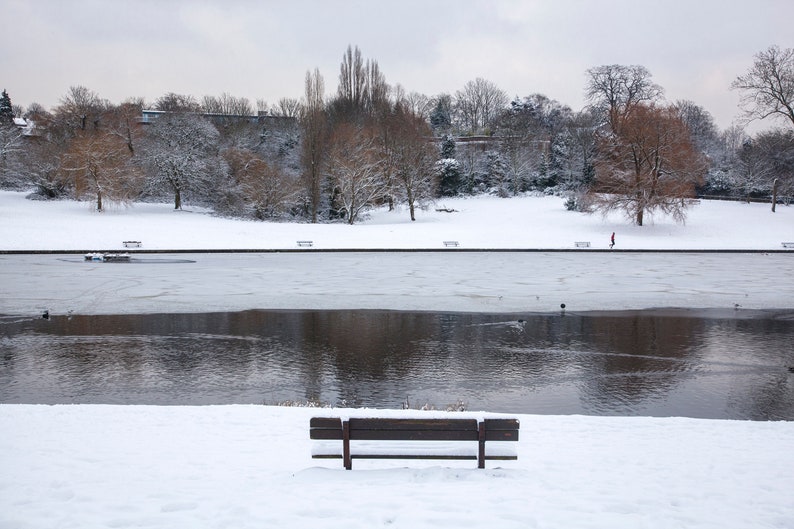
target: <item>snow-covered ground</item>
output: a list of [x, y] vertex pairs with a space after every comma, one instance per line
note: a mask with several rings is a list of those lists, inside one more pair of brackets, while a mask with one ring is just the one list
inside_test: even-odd
[[644, 227], [633, 226], [617, 213], [608, 217], [566, 211], [560, 197], [526, 197], [506, 199], [487, 197], [442, 200], [425, 211], [417, 211], [417, 222], [411, 222], [406, 210], [375, 210], [366, 221], [350, 226], [343, 223], [322, 224], [258, 222], [216, 218], [198, 207], [175, 211], [171, 204], [138, 204], [112, 207], [102, 213], [92, 211], [93, 203], [68, 201], [45, 202], [25, 200], [25, 193], [0, 191], [0, 250], [123, 250], [122, 241], [137, 240], [148, 250], [199, 249], [295, 249], [297, 240], [312, 240], [314, 249], [444, 249], [443, 241], [458, 241], [461, 249], [573, 249], [575, 242], [588, 241], [593, 249], [607, 249], [611, 233], [616, 232], [616, 249], [729, 249], [780, 250], [782, 242], [794, 241], [794, 207], [779, 206], [774, 214], [769, 205], [714, 201], [705, 201], [690, 209], [686, 224], [680, 225], [667, 218], [649, 218]]
[[[312, 415], [422, 414], [416, 411], [284, 408], [261, 406], [217, 406], [197, 407], [0, 405], [0, 529], [141, 527], [240, 528], [504, 527], [527, 528], [794, 528], [794, 457], [794, 423], [684, 419], [522, 415], [518, 462], [493, 463], [478, 471], [471, 462], [450, 463], [391, 461], [356, 462], [353, 472], [341, 470], [341, 463], [312, 460], [307, 426]], [[171, 265], [84, 263], [79, 256], [0, 255], [0, 314], [22, 314], [44, 309], [98, 314], [124, 305], [137, 312], [231, 310], [247, 308], [282, 308], [298, 299], [302, 308], [400, 308], [414, 310], [557, 310], [563, 301], [573, 310], [643, 308], [656, 306], [794, 308], [794, 253], [774, 254], [491, 253], [434, 253], [332, 254], [308, 253], [180, 256], [197, 262]], [[779, 249], [782, 241], [794, 241], [794, 208], [728, 203], [704, 203], [692, 210], [685, 227], [658, 218], [651, 226], [631, 227], [624, 220], [566, 212], [559, 198], [449, 200], [439, 206], [455, 209], [455, 213], [428, 211], [411, 224], [405, 212], [377, 212], [358, 226], [260, 223], [215, 218], [199, 210], [175, 212], [167, 205], [137, 205], [97, 214], [86, 203], [25, 201], [21, 193], [0, 192], [0, 250], [121, 250], [123, 240], [141, 240], [145, 249], [292, 249], [296, 240], [313, 240], [316, 248], [442, 248], [443, 240], [458, 240], [463, 248], [572, 248], [575, 241], [591, 241], [594, 248], [606, 248], [611, 231], [623, 249]]]
[[0, 527], [4, 529], [79, 529], [141, 527], [184, 528], [437, 528], [508, 528], [699, 529], [794, 528], [794, 457], [794, 423], [568, 416], [522, 416], [517, 462], [489, 462], [485, 470], [476, 469], [476, 462], [355, 461], [352, 472], [343, 470], [340, 460], [312, 460], [308, 428], [311, 415], [388, 413], [394, 415], [419, 412], [339, 410], [250, 406], [166, 407], [134, 406], [50, 406], [0, 405]]

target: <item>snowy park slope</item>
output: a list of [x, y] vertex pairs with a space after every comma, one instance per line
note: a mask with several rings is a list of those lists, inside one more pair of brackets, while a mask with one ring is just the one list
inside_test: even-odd
[[789, 452], [794, 443], [794, 422], [776, 423], [647, 418], [522, 416], [517, 461], [488, 463], [486, 470], [477, 470], [475, 462], [356, 461], [352, 471], [341, 470], [341, 461], [312, 460], [307, 426], [312, 415], [415, 415], [424, 412], [289, 408], [258, 406], [160, 407], [140, 406], [54, 406], [0, 405], [0, 498], [0, 527], [7, 529], [135, 527], [236, 528], [428, 528], [493, 527], [512, 528], [695, 529], [794, 528], [794, 461]]
[[461, 249], [572, 249], [577, 241], [590, 241], [592, 248], [607, 249], [611, 232], [616, 232], [616, 249], [719, 249], [780, 250], [782, 242], [794, 241], [794, 207], [779, 206], [774, 214], [769, 205], [718, 201], [703, 201], [690, 209], [686, 224], [677, 224], [668, 218], [649, 218], [644, 227], [634, 226], [618, 213], [607, 217], [567, 211], [560, 197], [522, 197], [506, 199], [487, 197], [445, 199], [417, 214], [417, 222], [411, 222], [406, 210], [377, 209], [364, 221], [352, 226], [343, 223], [321, 224], [266, 222], [219, 218], [200, 208], [187, 208], [175, 212], [171, 204], [139, 204], [112, 207], [102, 213], [93, 212], [91, 202], [26, 200], [25, 193], [0, 191], [0, 250], [122, 250], [124, 240], [138, 240], [147, 250], [294, 249], [298, 240], [312, 240], [316, 249], [442, 249], [444, 241], [459, 241]]

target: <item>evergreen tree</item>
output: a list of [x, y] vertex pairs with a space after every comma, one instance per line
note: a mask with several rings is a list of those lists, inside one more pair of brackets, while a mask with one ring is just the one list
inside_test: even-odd
[[451, 135], [447, 134], [441, 139], [440, 153], [441, 159], [437, 164], [439, 175], [439, 192], [441, 196], [454, 196], [459, 193], [461, 184], [460, 171], [460, 163], [455, 159], [456, 153], [455, 154], [456, 147], [454, 139]]
[[434, 132], [448, 131], [452, 127], [451, 106], [451, 98], [447, 95], [443, 95], [438, 98], [435, 108], [430, 112], [430, 125]]
[[440, 190], [439, 192], [441, 196], [455, 196], [459, 194], [461, 186], [461, 177], [460, 164], [455, 158], [445, 158], [438, 161], [437, 165], [439, 172], [439, 182]]
[[455, 142], [453, 137], [447, 134], [443, 136], [441, 143], [440, 154], [442, 159], [455, 158]]
[[484, 183], [487, 189], [495, 193], [500, 197], [505, 198], [510, 195], [510, 183], [507, 177], [507, 167], [501, 155], [498, 151], [488, 151], [486, 154], [486, 174]]
[[0, 98], [0, 123], [13, 123], [14, 114], [12, 105], [11, 100], [6, 90], [4, 89]]

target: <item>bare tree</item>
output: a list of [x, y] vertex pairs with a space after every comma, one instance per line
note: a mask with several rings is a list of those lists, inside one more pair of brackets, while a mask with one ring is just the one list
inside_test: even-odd
[[430, 119], [430, 114], [433, 108], [432, 100], [427, 96], [418, 92], [413, 91], [404, 95], [397, 101], [402, 103], [407, 108], [410, 113], [427, 121]]
[[587, 70], [587, 76], [586, 97], [593, 107], [605, 115], [611, 130], [616, 133], [620, 132], [622, 122], [629, 117], [634, 108], [642, 104], [655, 102], [661, 99], [663, 93], [663, 89], [651, 81], [651, 74], [645, 67], [637, 65], [628, 66], [615, 64], [600, 66]]
[[215, 114], [229, 116], [249, 116], [253, 114], [251, 105], [248, 99], [243, 97], [236, 97], [224, 92], [219, 97], [211, 96], [204, 96], [201, 106], [204, 113], [209, 114]]
[[104, 114], [104, 128], [124, 141], [131, 155], [134, 155], [135, 149], [142, 134], [138, 121], [140, 118], [143, 107], [142, 101], [135, 101], [133, 100], [114, 106], [109, 107]]
[[508, 107], [509, 99], [506, 94], [493, 83], [482, 78], [477, 78], [473, 81], [469, 81], [461, 90], [456, 92], [455, 97], [454, 108], [459, 121], [463, 128], [476, 133], [480, 132], [488, 128]]
[[165, 112], [181, 112], [196, 113], [201, 111], [201, 105], [197, 102], [193, 96], [178, 94], [170, 92], [157, 99], [154, 109]]
[[95, 198], [97, 211], [103, 211], [107, 200], [115, 202], [124, 202], [132, 199], [139, 191], [139, 181], [137, 169], [130, 163], [131, 153], [124, 139], [107, 130], [80, 130], [70, 142], [69, 149], [62, 158], [61, 170], [70, 175], [74, 186], [75, 194], [78, 198], [90, 194]]
[[373, 131], [350, 123], [345, 123], [335, 128], [330, 144], [328, 168], [333, 188], [333, 198], [339, 210], [351, 225], [358, 219], [362, 211], [370, 207], [386, 193], [383, 177], [384, 162]]
[[700, 183], [706, 170], [705, 158], [693, 147], [688, 129], [679, 117], [675, 108], [661, 108], [651, 105], [637, 105], [623, 121], [619, 134], [610, 134], [602, 138], [599, 157], [596, 162], [596, 183], [589, 197], [591, 205], [604, 213], [614, 210], [622, 211], [637, 225], [642, 226], [645, 213], [658, 210], [671, 215], [676, 221], [684, 222], [686, 209], [694, 195], [696, 184]]
[[325, 158], [325, 147], [328, 125], [325, 112], [324, 89], [324, 80], [316, 67], [314, 72], [307, 72], [305, 82], [305, 98], [300, 117], [300, 122], [302, 133], [302, 154], [301, 163], [303, 171], [303, 180], [308, 196], [311, 221], [316, 224], [321, 201], [322, 181]]
[[678, 100], [674, 105], [680, 117], [689, 130], [692, 137], [693, 142], [698, 149], [710, 156], [718, 146], [719, 142], [719, 135], [717, 127], [711, 114], [702, 107], [691, 101], [683, 100]]
[[760, 133], [753, 138], [747, 138], [737, 152], [737, 158], [732, 165], [733, 186], [740, 191], [749, 202], [751, 198], [765, 198], [778, 191], [788, 202], [794, 191], [794, 131], [788, 130], [772, 130]]
[[337, 121], [352, 121], [360, 123], [381, 111], [388, 103], [389, 87], [382, 72], [381, 72], [377, 61], [368, 59], [364, 61], [361, 52], [357, 46], [353, 48], [348, 46], [340, 66], [339, 82], [337, 94], [331, 105], [334, 113], [338, 116]]
[[98, 128], [101, 115], [110, 104], [101, 98], [94, 92], [83, 86], [72, 86], [64, 97], [61, 98], [60, 105], [54, 109], [54, 113], [55, 119], [61, 121], [69, 128], [73, 130], [85, 130], [88, 128]]
[[301, 105], [299, 100], [295, 98], [288, 98], [284, 97], [279, 99], [278, 103], [270, 107], [270, 114], [274, 116], [282, 117], [295, 118], [299, 117]]
[[438, 173], [434, 166], [438, 160], [438, 152], [434, 144], [428, 141], [431, 133], [426, 121], [422, 118], [404, 110], [402, 106], [398, 104], [389, 124], [393, 131], [392, 154], [391, 161], [392, 171], [399, 186], [400, 194], [404, 202], [408, 205], [411, 221], [416, 221], [415, 208], [432, 199], [438, 186], [437, 178]]
[[776, 117], [786, 119], [794, 126], [794, 48], [781, 49], [777, 46], [773, 46], [755, 55], [755, 61], [752, 67], [745, 75], [737, 77], [730, 87], [743, 92], [740, 103], [744, 111], [744, 115], [748, 120], [763, 119], [770, 117]]
[[366, 68], [361, 53], [357, 45], [354, 49], [349, 45], [346, 51], [343, 55], [343, 59], [340, 67], [339, 81], [337, 99], [343, 111], [349, 114], [363, 109], [366, 84]]
[[260, 156], [250, 150], [233, 148], [224, 151], [223, 156], [230, 168], [231, 175], [240, 187], [247, 204], [251, 208], [253, 217], [260, 220], [277, 217], [286, 212], [293, 203], [299, 192], [298, 183], [281, 171], [275, 165], [268, 163]]

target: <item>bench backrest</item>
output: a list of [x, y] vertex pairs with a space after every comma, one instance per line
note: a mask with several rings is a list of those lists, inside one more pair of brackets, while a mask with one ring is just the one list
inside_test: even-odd
[[[475, 419], [416, 419], [394, 418], [351, 418], [344, 422], [339, 418], [331, 418], [315, 417], [310, 420], [310, 438], [317, 440], [345, 439], [345, 428], [348, 429], [348, 439], [353, 440], [435, 441], [480, 441], [480, 423]], [[518, 441], [519, 421], [515, 419], [484, 419], [483, 424], [484, 441]]]

